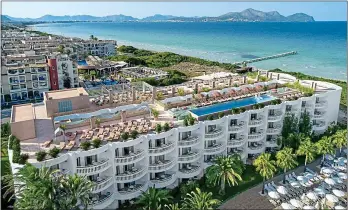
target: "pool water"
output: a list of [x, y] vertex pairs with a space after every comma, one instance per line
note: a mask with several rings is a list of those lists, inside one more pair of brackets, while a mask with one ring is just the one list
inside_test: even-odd
[[87, 60], [79, 60], [78, 63], [79, 66], [88, 66], [87, 62], [85, 61]]
[[246, 106], [252, 105], [269, 101], [276, 99], [275, 97], [265, 94], [258, 97], [253, 96], [253, 97], [244, 98], [244, 99], [230, 101], [202, 107], [193, 109], [189, 111], [197, 116], [201, 116], [222, 112], [233, 109], [234, 108], [238, 108]]

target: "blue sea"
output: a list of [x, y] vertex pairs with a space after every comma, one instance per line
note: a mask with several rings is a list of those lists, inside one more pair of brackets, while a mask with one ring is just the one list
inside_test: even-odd
[[347, 76], [346, 52], [347, 32], [347, 22], [322, 22], [300, 23], [255, 23], [233, 22], [207, 22], [197, 23], [185, 22], [160, 22], [154, 23], [136, 22], [114, 23], [55, 23], [35, 25], [33, 29], [55, 34], [84, 38], [88, 38], [92, 34], [100, 39], [115, 39], [120, 44], [131, 45], [140, 48], [159, 51], [167, 51], [222, 62], [234, 62], [291, 51], [298, 51], [297, 55], [254, 63], [250, 65], [265, 69], [279, 68], [288, 71], [294, 71], [323, 77], [346, 80]]

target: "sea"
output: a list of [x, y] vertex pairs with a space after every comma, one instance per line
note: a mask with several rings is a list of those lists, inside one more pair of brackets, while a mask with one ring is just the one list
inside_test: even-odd
[[347, 80], [347, 22], [310, 22], [306, 23], [290, 22], [277, 23], [269, 22], [127, 22], [117, 23], [113, 22], [63, 23], [52, 23], [33, 25], [33, 29], [49, 33], [73, 37], [88, 38], [92, 35], [100, 39], [110, 39], [117, 40], [118, 45], [131, 45], [138, 48], [159, 51], [167, 51], [221, 62], [230, 63], [292, 51], [298, 51], [296, 55], [253, 63], [248, 65], [263, 69], [270, 69], [279, 68], [286, 71], [293, 71], [321, 77], [343, 80]]

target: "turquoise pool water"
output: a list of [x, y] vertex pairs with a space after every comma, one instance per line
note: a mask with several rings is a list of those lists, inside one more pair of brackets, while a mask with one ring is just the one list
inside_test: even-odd
[[276, 99], [275, 97], [265, 94], [258, 97], [252, 97], [246, 98], [239, 100], [232, 101], [216, 104], [198, 108], [192, 109], [189, 111], [198, 116], [202, 116], [211, 114], [225, 111], [230, 110], [234, 108], [238, 108], [251, 105], [269, 101]]

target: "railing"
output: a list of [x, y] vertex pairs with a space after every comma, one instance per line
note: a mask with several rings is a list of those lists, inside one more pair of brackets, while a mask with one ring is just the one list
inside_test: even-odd
[[266, 145], [270, 147], [274, 146], [274, 147], [278, 146], [278, 145], [276, 140], [269, 140], [271, 141], [266, 141]]
[[187, 146], [192, 145], [197, 143], [199, 139], [199, 137], [195, 136], [190, 136], [189, 138], [178, 141], [178, 145], [181, 146]]
[[262, 123], [263, 117], [264, 116], [260, 116], [260, 117], [256, 119], [252, 119], [249, 121], [249, 125], [258, 125]]
[[281, 132], [282, 128], [281, 130], [281, 127], [277, 128], [267, 128], [267, 134], [272, 134]]
[[145, 174], [146, 170], [145, 172], [145, 167], [144, 167], [140, 169], [136, 169], [136, 171], [129, 171], [123, 174], [116, 175], [115, 178], [116, 181], [124, 181], [131, 180], [136, 178], [141, 177]]
[[199, 157], [200, 155], [200, 153], [196, 152], [194, 152], [190, 154], [181, 155], [178, 157], [178, 161], [188, 161], [193, 160]]
[[204, 149], [204, 152], [207, 153], [211, 153], [221, 151], [223, 149], [223, 145], [222, 144], [219, 144], [212, 146]]
[[152, 171], [154, 171], [163, 170], [168, 168], [172, 166], [174, 162], [174, 160], [166, 160], [160, 163], [152, 164], [149, 165], [148, 169]]
[[273, 115], [270, 115], [268, 116], [268, 120], [280, 120], [282, 117], [282, 113], [280, 112]]
[[244, 123], [241, 124], [235, 125], [233, 125], [228, 127], [228, 130], [232, 132], [239, 131], [245, 128], [244, 125]]
[[209, 139], [218, 137], [222, 135], [223, 133], [223, 132], [221, 128], [220, 128], [218, 129], [217, 129], [213, 131], [209, 132], [205, 134], [205, 138], [209, 138]]
[[102, 199], [95, 201], [94, 201], [89, 205], [94, 207], [101, 204], [107, 201], [112, 197], [113, 193], [111, 193]]
[[145, 184], [136, 184], [132, 186], [130, 186], [128, 187], [118, 191], [121, 195], [125, 195], [133, 193], [139, 191], [145, 187], [147, 185]]
[[130, 162], [143, 158], [145, 156], [145, 152], [144, 150], [140, 150], [136, 152], [137, 153], [127, 155], [127, 156], [120, 157], [116, 157], [115, 160], [116, 163], [125, 163]]
[[76, 170], [77, 173], [80, 174], [85, 174], [97, 172], [108, 167], [109, 166], [109, 162], [108, 159], [104, 159], [100, 161], [92, 164], [93, 165], [82, 166], [78, 166]]
[[326, 106], [327, 104], [327, 102], [326, 101], [322, 101], [320, 102], [316, 102], [315, 105], [316, 108], [321, 108]]
[[166, 177], [155, 179], [150, 180], [151, 182], [155, 184], [158, 183], [163, 183], [168, 181], [172, 179], [174, 175], [165, 174], [164, 176]]
[[317, 124], [313, 124], [313, 128], [315, 129], [316, 128], [320, 128], [325, 127], [325, 123], [321, 123]]
[[314, 118], [316, 119], [323, 118], [324, 117], [326, 112], [316, 112], [318, 113], [314, 113]]
[[255, 140], [263, 137], [264, 136], [264, 132], [257, 132], [259, 133], [248, 134], [248, 139], [251, 140]]
[[262, 145], [254, 147], [248, 147], [248, 149], [252, 150], [256, 150], [263, 149], [264, 146]]
[[92, 192], [95, 191], [97, 191], [103, 188], [113, 182], [112, 177], [107, 177], [103, 179], [103, 180], [95, 182], [95, 186], [92, 188]]
[[193, 173], [199, 170], [200, 168], [199, 164], [198, 166], [194, 165], [189, 166], [192, 168], [189, 169], [187, 168], [183, 168], [179, 170], [181, 173], [188, 174]]
[[238, 147], [244, 145], [246, 141], [245, 141], [242, 139], [237, 139], [233, 140], [229, 140], [227, 143], [227, 146], [231, 146]]
[[230, 156], [234, 155], [238, 155], [242, 156], [243, 152], [244, 151], [239, 151], [235, 152], [228, 152], [227, 155], [232, 155]]
[[165, 144], [160, 147], [153, 148], [149, 148], [149, 153], [152, 154], [161, 153], [169, 150], [173, 148], [174, 146], [173, 142], [169, 142], [168, 144]]

